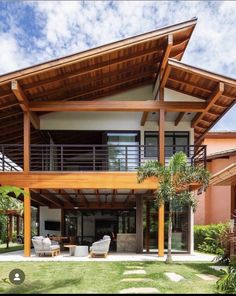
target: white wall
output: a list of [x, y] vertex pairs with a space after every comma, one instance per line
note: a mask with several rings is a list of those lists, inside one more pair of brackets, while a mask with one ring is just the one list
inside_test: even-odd
[[164, 100], [167, 101], [175, 101], [192, 102], [202, 102], [204, 101], [196, 97], [184, 94], [170, 89], [165, 88], [164, 91]]
[[61, 235], [61, 231], [55, 231], [45, 230], [44, 225], [45, 223], [43, 222], [48, 221], [56, 221], [61, 223], [61, 210], [59, 209], [50, 209], [47, 207], [40, 207], [40, 234], [41, 236], [45, 236], [48, 234], [52, 234], [60, 236]]

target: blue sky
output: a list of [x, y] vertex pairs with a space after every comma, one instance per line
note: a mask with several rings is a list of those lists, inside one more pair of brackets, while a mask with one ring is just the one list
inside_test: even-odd
[[[0, 1], [0, 75], [21, 68], [70, 54], [152, 30], [164, 26], [188, 20], [194, 17], [198, 17], [198, 23], [182, 61], [203, 68], [236, 78], [236, 2], [232, 1], [103, 1]], [[234, 106], [214, 128], [220, 130], [236, 130], [236, 108]]]

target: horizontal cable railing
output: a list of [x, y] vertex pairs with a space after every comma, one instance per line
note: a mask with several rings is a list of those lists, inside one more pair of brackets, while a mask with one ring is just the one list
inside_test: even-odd
[[[32, 144], [30, 147], [30, 170], [33, 171], [134, 171], [148, 160], [153, 160], [158, 159], [158, 150], [157, 146], [134, 145], [36, 145]], [[2, 144], [0, 147], [0, 171], [23, 171], [23, 144]], [[167, 164], [173, 154], [179, 151], [182, 151], [186, 153], [189, 165], [206, 167], [206, 145], [201, 145], [197, 146], [193, 145], [177, 145], [173, 146], [165, 146], [165, 163]]]

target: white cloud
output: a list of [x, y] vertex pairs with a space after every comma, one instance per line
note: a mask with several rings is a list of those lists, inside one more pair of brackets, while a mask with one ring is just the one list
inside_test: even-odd
[[[0, 64], [0, 74], [40, 62], [77, 52], [148, 31], [167, 25], [184, 21], [196, 16], [198, 17], [198, 22], [186, 52], [183, 58], [183, 62], [231, 76], [236, 77], [236, 52], [235, 48], [236, 34], [236, 3], [232, 1], [181, 1], [175, 2], [169, 1], [53, 1], [27, 1], [8, 6], [1, 15], [0, 9], [0, 45], [1, 49]], [[24, 9], [31, 9], [34, 13], [34, 18], [27, 19], [27, 14], [25, 20], [29, 26], [37, 24], [37, 34], [29, 34], [20, 21]], [[232, 112], [219, 123], [218, 127], [231, 127]], [[8, 30], [1, 28], [1, 23], [8, 26]]]

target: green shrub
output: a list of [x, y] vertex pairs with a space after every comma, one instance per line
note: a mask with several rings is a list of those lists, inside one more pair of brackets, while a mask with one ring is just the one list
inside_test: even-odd
[[225, 243], [226, 241], [227, 243], [227, 237], [230, 228], [228, 223], [226, 224], [220, 223], [222, 224], [217, 224], [205, 225], [201, 226], [197, 225], [194, 228], [194, 243], [195, 249], [202, 252], [207, 253], [215, 254], [219, 256], [223, 256], [225, 253], [227, 247]]
[[236, 294], [236, 256], [235, 259], [231, 262], [229, 267], [228, 268], [225, 272], [224, 276], [217, 281], [217, 286], [216, 284], [217, 290], [218, 292], [224, 294]]

